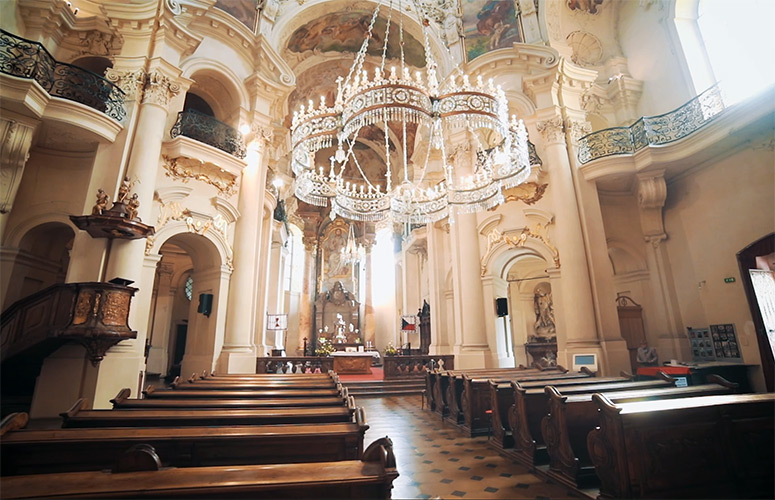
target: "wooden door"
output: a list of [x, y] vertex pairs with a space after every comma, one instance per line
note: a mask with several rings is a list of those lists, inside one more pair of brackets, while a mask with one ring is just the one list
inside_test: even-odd
[[642, 307], [636, 303], [629, 297], [622, 296], [617, 297], [617, 306], [619, 323], [622, 337], [626, 342], [630, 358], [632, 373], [636, 373], [638, 366], [636, 359], [637, 355], [637, 350], [641, 343], [646, 340], [645, 331], [642, 316]]

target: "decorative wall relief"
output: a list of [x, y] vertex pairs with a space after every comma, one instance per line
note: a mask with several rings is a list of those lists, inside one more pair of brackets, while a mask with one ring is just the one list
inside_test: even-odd
[[505, 200], [504, 204], [511, 201], [522, 201], [528, 205], [532, 205], [542, 198], [548, 185], [549, 184], [539, 184], [535, 182], [527, 182], [508, 189], [503, 192]]
[[228, 197], [233, 196], [238, 190], [237, 176], [209, 162], [203, 162], [197, 159], [183, 157], [171, 158], [165, 155], [163, 165], [167, 176], [185, 183], [192, 179], [207, 183], [215, 187], [221, 195]]
[[567, 0], [567, 5], [570, 10], [577, 10], [585, 13], [594, 14], [598, 13], [602, 4], [603, 4], [604, 0]]
[[491, 231], [487, 236], [487, 248], [481, 260], [481, 276], [486, 276], [486, 265], [494, 249], [497, 244], [503, 242], [513, 247], [523, 247], [528, 238], [539, 240], [551, 251], [554, 263], [558, 269], [560, 266], [560, 259], [558, 250], [552, 243], [547, 234], [547, 229], [549, 225], [553, 223], [553, 219], [545, 223], [537, 222], [532, 226], [526, 227], [517, 235], [506, 235], [496, 228]]
[[496, 49], [510, 47], [513, 43], [522, 41], [518, 25], [514, 0], [473, 0], [463, 2], [463, 20], [466, 54], [469, 61], [483, 54]]
[[[228, 228], [230, 223], [219, 213], [213, 216], [196, 212], [184, 207], [178, 201], [172, 201], [166, 203], [157, 196], [156, 200], [159, 204], [159, 214], [157, 220], [157, 228], [160, 230], [171, 221], [180, 221], [185, 223], [187, 228], [188, 232], [203, 235], [209, 231], [213, 232], [219, 235], [223, 242], [226, 253], [226, 264], [229, 269], [233, 270], [233, 249], [228, 237]], [[155, 238], [149, 237], [146, 242], [145, 255], [149, 255], [155, 243]]]

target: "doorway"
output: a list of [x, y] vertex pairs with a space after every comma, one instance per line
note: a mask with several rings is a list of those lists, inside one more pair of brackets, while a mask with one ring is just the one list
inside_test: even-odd
[[755, 329], [767, 391], [772, 392], [775, 388], [775, 382], [773, 372], [775, 368], [775, 233], [771, 233], [738, 252], [737, 256], [743, 287], [745, 291]]

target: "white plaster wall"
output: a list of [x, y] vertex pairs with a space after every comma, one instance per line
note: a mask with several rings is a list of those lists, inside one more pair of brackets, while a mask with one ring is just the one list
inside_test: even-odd
[[[668, 238], [666, 244], [674, 273], [678, 299], [685, 326], [699, 328], [721, 323], [734, 323], [738, 334], [744, 362], [757, 365], [761, 362], [750, 313], [742, 285], [735, 254], [751, 243], [772, 232], [775, 222], [772, 196], [775, 191], [775, 170], [772, 150], [755, 142], [749, 148], [669, 183], [665, 214], [665, 225]], [[754, 381], [758, 389], [764, 388], [759, 372]], [[723, 283], [725, 277], [735, 277], [735, 283]]]
[[686, 79], [688, 72], [684, 67], [682, 51], [670, 16], [672, 11], [667, 2], [657, 1], [646, 7], [645, 2], [625, 1], [620, 3], [618, 35], [623, 54], [628, 60], [628, 67], [632, 77], [643, 82], [643, 92], [637, 108], [637, 115], [648, 116], [661, 114], [681, 106], [695, 96], [691, 82]]

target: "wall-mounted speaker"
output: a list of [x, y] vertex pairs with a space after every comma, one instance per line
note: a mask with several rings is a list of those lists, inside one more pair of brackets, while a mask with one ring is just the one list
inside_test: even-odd
[[496, 298], [496, 313], [498, 317], [503, 317], [509, 315], [508, 308], [508, 298]]
[[213, 298], [213, 294], [203, 293], [199, 295], [199, 303], [197, 311], [199, 313], [201, 313], [208, 317], [210, 316], [212, 309]]

